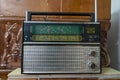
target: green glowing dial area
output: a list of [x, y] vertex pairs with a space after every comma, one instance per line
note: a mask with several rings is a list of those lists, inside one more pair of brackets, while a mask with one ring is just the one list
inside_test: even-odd
[[71, 24], [73, 25], [67, 24], [42, 24], [38, 25], [33, 25], [31, 28], [32, 34], [37, 35], [41, 34], [46, 35], [44, 34], [55, 35], [77, 35], [78, 33], [78, 35], [83, 33], [83, 27], [79, 26], [81, 25], [77, 25]]
[[40, 41], [47, 42], [47, 41], [49, 42], [54, 41], [52, 42], [56, 41], [61, 42], [67, 41], [67, 42], [69, 41], [72, 42], [70, 41], [74, 42], [72, 41], [76, 42], [74, 41], [81, 42], [88, 42], [86, 41], [92, 42], [101, 40], [98, 38], [100, 38], [99, 35], [100, 30], [99, 28], [99, 24], [81, 24], [77, 23], [79, 24], [75, 23], [31, 23], [29, 24], [25, 24], [24, 29], [25, 42], [26, 41]]

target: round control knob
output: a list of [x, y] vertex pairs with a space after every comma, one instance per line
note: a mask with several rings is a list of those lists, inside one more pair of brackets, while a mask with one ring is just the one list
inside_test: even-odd
[[88, 54], [91, 56], [95, 57], [96, 56], [96, 52], [94, 51], [92, 51]]
[[92, 62], [90, 63], [89, 64], [89, 68], [94, 69], [96, 68], [96, 64]]

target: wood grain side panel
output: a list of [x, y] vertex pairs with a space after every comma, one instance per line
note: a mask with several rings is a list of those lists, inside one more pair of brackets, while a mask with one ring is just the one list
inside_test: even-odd
[[111, 18], [111, 0], [98, 0], [98, 19], [101, 20], [110, 20]]
[[[3, 53], [3, 50], [4, 50], [4, 32], [5, 32], [5, 28], [4, 25], [2, 23], [3, 23], [3, 21], [0, 21], [0, 56], [2, 56]], [[0, 58], [1, 58], [1, 57]]]

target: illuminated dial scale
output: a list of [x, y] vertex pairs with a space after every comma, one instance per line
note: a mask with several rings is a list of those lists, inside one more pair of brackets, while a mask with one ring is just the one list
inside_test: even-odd
[[83, 31], [82, 27], [77, 26], [73, 27], [72, 25], [47, 25], [43, 24], [45, 25], [39, 25], [32, 27], [32, 34], [33, 32], [32, 40], [37, 41], [82, 41], [82, 36], [80, 35], [84, 32], [81, 31]]
[[40, 42], [38, 41], [43, 42], [99, 42], [100, 40], [99, 31], [100, 33], [100, 28], [99, 24], [89, 24], [89, 22], [86, 26], [86, 24], [78, 23], [25, 23], [24, 26], [24, 41], [27, 42]]
[[[32, 38], [33, 41], [82, 41], [83, 39], [84, 28], [79, 25], [64, 24], [39, 24], [41, 25], [36, 25], [29, 27], [31, 28]], [[94, 34], [95, 32], [95, 28], [88, 28], [86, 29], [88, 34], [92, 34], [90, 33]]]

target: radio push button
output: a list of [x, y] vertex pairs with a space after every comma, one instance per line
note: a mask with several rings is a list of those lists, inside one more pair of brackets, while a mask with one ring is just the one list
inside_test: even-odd
[[28, 38], [27, 34], [24, 39], [26, 42]]

